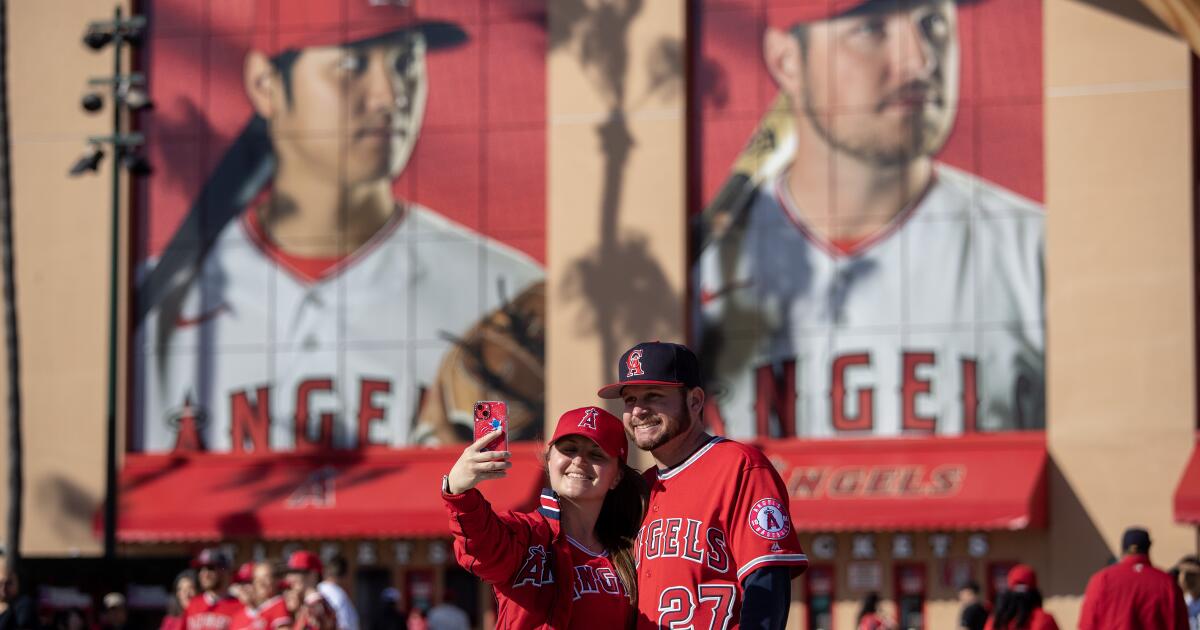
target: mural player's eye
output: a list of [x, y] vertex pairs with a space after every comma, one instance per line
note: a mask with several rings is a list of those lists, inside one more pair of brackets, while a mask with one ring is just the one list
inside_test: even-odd
[[881, 16], [873, 16], [865, 19], [853, 29], [854, 34], [865, 36], [874, 39], [883, 39], [886, 35], [887, 29], [885, 19]]
[[922, 32], [928, 40], [936, 42], [943, 42], [947, 40], [949, 36], [949, 23], [946, 17], [943, 13], [932, 13], [921, 18], [920, 23], [920, 27]]
[[395, 70], [401, 74], [407, 74], [412, 69], [413, 63], [413, 56], [411, 52], [405, 52], [397, 55], [395, 62]]
[[367, 61], [365, 55], [356, 51], [346, 51], [339, 61], [338, 68], [343, 72], [350, 74], [359, 74], [364, 71], [367, 65]]

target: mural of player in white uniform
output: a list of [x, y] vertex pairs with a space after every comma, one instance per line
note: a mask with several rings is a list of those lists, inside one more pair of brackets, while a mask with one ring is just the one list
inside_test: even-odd
[[885, 0], [792, 4], [770, 11], [762, 48], [767, 68], [791, 106], [791, 129], [758, 173], [762, 182], [735, 230], [711, 242], [700, 254], [694, 277], [697, 312], [714, 400], [708, 420], [733, 437], [949, 434], [1044, 427], [1044, 357], [1043, 210], [1033, 201], [935, 160], [953, 127], [959, 104], [959, 48], [956, 4], [950, 0], [897, 3]]
[[[415, 203], [395, 198], [392, 183], [407, 166], [421, 129], [427, 94], [426, 55], [462, 42], [465, 34], [452, 24], [420, 21], [409, 6], [354, 0], [362, 21], [352, 28], [289, 33], [283, 28], [259, 40], [245, 61], [245, 90], [258, 116], [266, 120], [277, 165], [271, 187], [222, 229], [200, 264], [196, 278], [148, 313], [139, 335], [143, 358], [137, 378], [142, 419], [134, 433], [134, 450], [194, 449], [241, 452], [406, 445], [436, 440], [433, 428], [415, 422], [448, 348], [480, 320], [543, 279], [540, 266], [524, 254]], [[330, 3], [326, 9], [331, 20], [339, 19], [339, 3]]]

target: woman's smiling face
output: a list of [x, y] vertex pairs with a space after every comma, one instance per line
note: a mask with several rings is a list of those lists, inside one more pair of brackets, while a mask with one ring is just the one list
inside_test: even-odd
[[619, 470], [618, 460], [605, 452], [594, 440], [578, 435], [568, 435], [557, 440], [549, 449], [547, 463], [552, 489], [561, 497], [575, 502], [588, 501], [602, 501], [609, 490], [617, 485]]

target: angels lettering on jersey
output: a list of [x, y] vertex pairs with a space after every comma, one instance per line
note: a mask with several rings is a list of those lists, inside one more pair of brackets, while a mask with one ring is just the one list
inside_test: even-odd
[[705, 363], [711, 367], [709, 421], [732, 437], [939, 434], [1037, 428], [1044, 426], [1043, 213], [1033, 202], [941, 163], [925, 194], [878, 235], [847, 248], [826, 242], [805, 228], [780, 177], [763, 184], [747, 210], [744, 228], [702, 251], [694, 276]]
[[668, 558], [679, 558], [705, 567], [717, 574], [727, 574], [731, 568], [729, 549], [725, 532], [719, 527], [707, 526], [699, 520], [687, 518], [649, 519], [641, 528], [637, 540], [637, 554], [638, 562]]
[[[577, 601], [588, 596], [626, 597], [626, 594], [616, 573], [608, 560], [607, 554], [593, 554], [572, 541], [577, 550], [572, 552], [573, 601]], [[534, 545], [527, 548], [525, 560], [513, 578], [513, 588], [532, 587], [539, 587], [555, 584], [550, 555], [542, 545]]]
[[306, 277], [282, 262], [248, 212], [225, 228], [187, 289], [151, 311], [139, 332], [138, 395], [143, 422], [138, 422], [132, 448], [147, 451], [192, 450], [246, 452], [409, 445], [430, 440], [429, 427], [417, 422], [448, 351], [482, 319], [542, 279], [540, 265], [517, 250], [483, 236], [421, 206], [410, 204], [368, 243], [319, 278]]

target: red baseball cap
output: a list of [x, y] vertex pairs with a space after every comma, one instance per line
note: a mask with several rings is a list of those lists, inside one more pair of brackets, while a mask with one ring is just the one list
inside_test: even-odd
[[617, 459], [622, 463], [626, 463], [628, 446], [626, 435], [621, 420], [605, 410], [598, 407], [590, 406], [570, 410], [561, 415], [550, 442], [551, 446], [561, 438], [572, 435], [579, 435], [590, 439], [602, 448], [604, 452]]
[[323, 565], [318, 555], [310, 551], [304, 550], [297, 550], [290, 555], [287, 562], [287, 572], [299, 572], [314, 571], [320, 574], [323, 570]]
[[1011, 568], [1007, 577], [1007, 585], [1011, 590], [1019, 592], [1037, 588], [1037, 577], [1032, 567], [1025, 564], [1018, 564]]
[[771, 27], [779, 29], [786, 29], [798, 24], [827, 20], [853, 11], [867, 4], [873, 0], [778, 0], [768, 4], [766, 11], [767, 24]]
[[255, 562], [246, 562], [239, 566], [239, 567], [235, 574], [233, 581], [238, 584], [250, 584], [253, 580], [253, 574], [255, 566]]
[[424, 34], [427, 48], [432, 49], [462, 44], [467, 38], [463, 29], [451, 22], [423, 18], [422, 0], [256, 0], [252, 48], [272, 57], [288, 50], [298, 50], [308, 47], [349, 45], [410, 32], [419, 32]]
[[[766, 9], [766, 22], [769, 27], [785, 30], [799, 24], [823, 21], [847, 15], [861, 9], [876, 9], [888, 11], [911, 5], [902, 3], [898, 0], [769, 0]], [[972, 4], [980, 0], [955, 0], [956, 5]]]

